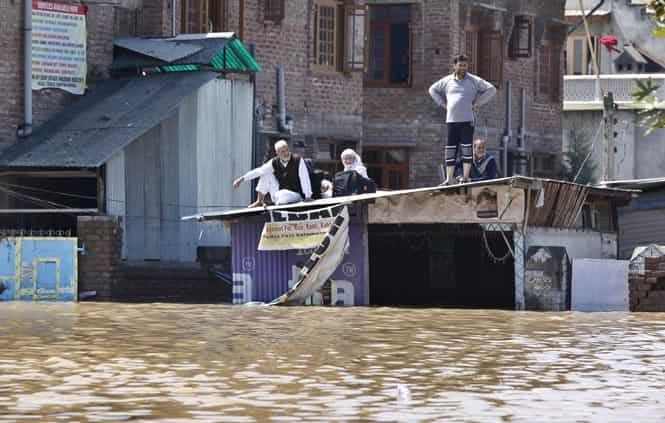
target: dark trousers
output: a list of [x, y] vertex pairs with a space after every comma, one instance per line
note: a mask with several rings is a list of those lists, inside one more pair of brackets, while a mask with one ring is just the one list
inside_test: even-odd
[[447, 124], [447, 135], [448, 133], [447, 142], [447, 146], [457, 146], [460, 144], [472, 144], [474, 131], [474, 127], [472, 122], [452, 122]]

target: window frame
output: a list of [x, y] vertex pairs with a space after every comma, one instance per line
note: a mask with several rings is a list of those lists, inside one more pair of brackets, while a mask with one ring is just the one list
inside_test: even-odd
[[[313, 54], [313, 69], [327, 73], [335, 73], [340, 71], [340, 59], [339, 38], [341, 30], [339, 21], [340, 7], [340, 3], [336, 0], [314, 0], [314, 34], [313, 39], [314, 43]], [[332, 44], [326, 40], [327, 43], [332, 45], [332, 52], [328, 55], [332, 60], [333, 64], [323, 64], [320, 60], [320, 23], [321, 25], [320, 10], [322, 7], [329, 8], [333, 10], [332, 29], [329, 35], [332, 35]]]
[[[218, 21], [220, 28], [212, 28], [212, 32], [222, 32], [225, 25], [225, 0], [181, 0], [180, 5], [180, 34], [211, 33], [209, 25], [213, 23], [213, 19]], [[190, 27], [193, 19], [195, 23], [195, 27]], [[215, 5], [219, 6], [215, 15]], [[193, 11], [194, 19], [189, 16]]]
[[[363, 163], [367, 169], [369, 174], [371, 169], [381, 169], [382, 173], [382, 181], [375, 181], [377, 188], [396, 190], [401, 189], [408, 189], [409, 185], [410, 159], [410, 152], [408, 148], [400, 147], [377, 147], [367, 146], [363, 148]], [[373, 152], [385, 152], [387, 151], [399, 151], [404, 153], [405, 158], [403, 163], [367, 163], [365, 160], [366, 153]], [[397, 171], [401, 173], [403, 177], [403, 183], [401, 187], [393, 188], [389, 187], [389, 177], [391, 171]]]
[[[528, 15], [515, 15], [513, 26], [509, 43], [508, 54], [509, 58], [526, 58], [531, 57], [533, 50], [533, 18]], [[523, 37], [521, 37], [523, 31], [526, 31], [527, 35], [528, 44], [525, 48], [519, 44]]]
[[276, 23], [283, 21], [285, 17], [285, 0], [264, 0], [264, 15], [263, 17], [264, 21], [270, 21]]
[[[366, 28], [368, 28], [366, 46], [366, 65], [367, 69], [363, 78], [363, 86], [370, 88], [408, 88], [412, 86], [413, 74], [413, 30], [411, 22], [412, 12], [410, 4], [376, 4], [369, 7], [381, 7], [386, 8], [400, 6], [409, 6], [409, 16], [407, 22], [375, 21], [371, 21], [370, 15], [371, 11], [368, 10], [367, 15]], [[402, 82], [390, 82], [390, 65], [391, 57], [390, 53], [391, 39], [390, 40], [391, 26], [397, 24], [406, 24], [408, 29], [408, 76], [406, 81]], [[383, 27], [385, 32], [384, 43], [384, 49], [385, 53], [383, 66], [384, 76], [382, 80], [372, 79], [368, 79], [370, 71], [370, 63], [372, 59], [372, 52], [370, 46], [373, 29], [379, 27]]]

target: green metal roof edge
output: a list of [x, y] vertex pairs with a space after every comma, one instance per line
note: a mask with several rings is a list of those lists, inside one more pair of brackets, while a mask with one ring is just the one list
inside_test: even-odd
[[165, 72], [176, 72], [193, 71], [197, 71], [201, 69], [198, 65], [186, 64], [182, 64], [180, 65], [171, 65], [161, 66], [159, 69]]
[[[239, 39], [235, 38], [225, 45], [223, 49], [220, 49], [211, 61], [211, 65], [216, 69], [223, 70], [232, 70], [257, 72], [262, 71], [261, 67], [250, 54]], [[224, 62], [226, 59], [226, 65]]]

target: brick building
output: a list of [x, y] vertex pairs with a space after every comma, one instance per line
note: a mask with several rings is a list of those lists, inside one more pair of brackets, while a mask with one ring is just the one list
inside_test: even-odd
[[[485, 2], [461, 0], [350, 1], [316, 0], [90, 0], [86, 3], [88, 32], [88, 86], [93, 89], [97, 80], [108, 76], [113, 50], [112, 37], [119, 35], [150, 36], [171, 35], [174, 22], [177, 32], [235, 31], [246, 45], [254, 44], [256, 57], [265, 70], [256, 76], [258, 130], [257, 147], [269, 154], [270, 142], [283, 135], [304, 146], [320, 166], [335, 170], [341, 149], [352, 146], [363, 151], [364, 158], [379, 185], [393, 188], [429, 185], [439, 181], [439, 167], [442, 157], [443, 116], [426, 93], [430, 84], [450, 72], [453, 55], [463, 52], [471, 56], [471, 71], [496, 83], [500, 93], [481, 110], [477, 134], [488, 137], [491, 150], [497, 151], [505, 127], [504, 116], [506, 81], [512, 81], [512, 128], [519, 126], [519, 89], [526, 89], [526, 149], [535, 153], [530, 156], [530, 172], [540, 176], [552, 175], [554, 159], [561, 150], [561, 86], [564, 1], [497, 0]], [[0, 81], [9, 99], [0, 106], [0, 150], [16, 141], [16, 128], [22, 123], [22, 0], [0, 0], [0, 22], [3, 26]], [[41, 124], [73, 101], [75, 96], [56, 90], [33, 91], [35, 127]], [[276, 66], [284, 66], [285, 119], [279, 119]], [[256, 162], [264, 159], [257, 153]]]

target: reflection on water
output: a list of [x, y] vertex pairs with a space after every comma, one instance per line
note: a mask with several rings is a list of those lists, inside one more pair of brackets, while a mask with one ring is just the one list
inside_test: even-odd
[[663, 422], [665, 418], [665, 314], [639, 314], [519, 313], [502, 311], [372, 308], [272, 308], [211, 305], [43, 304], [0, 304], [0, 421], [95, 421], [156, 420], [171, 422], [320, 421], [534, 421]]

